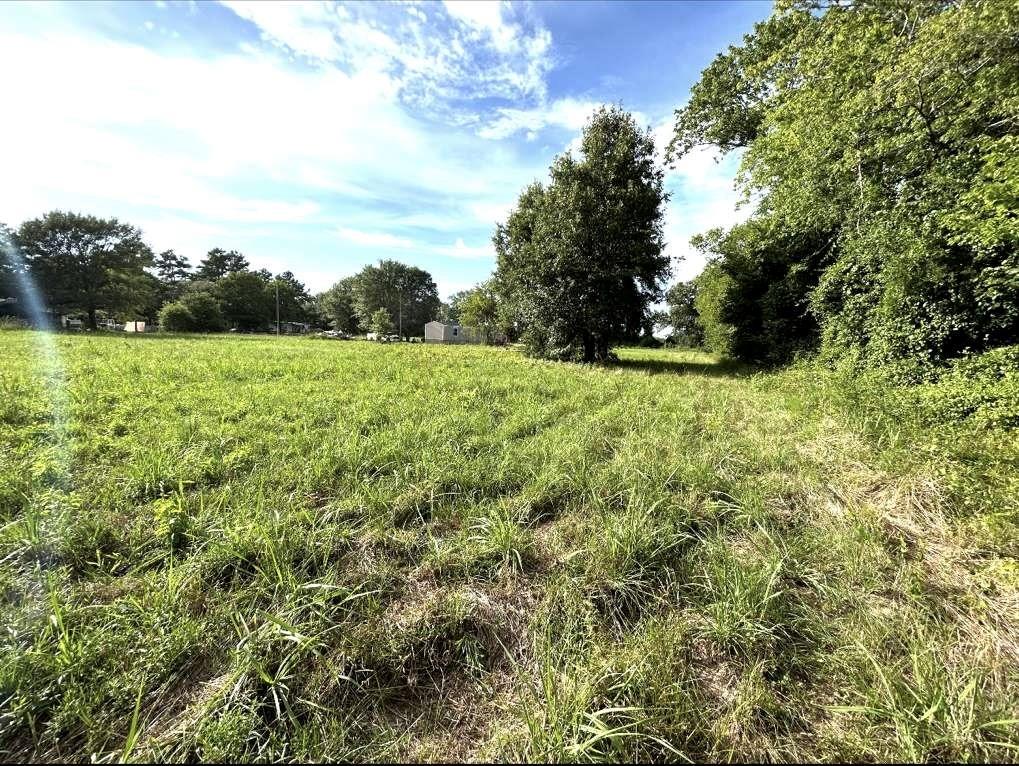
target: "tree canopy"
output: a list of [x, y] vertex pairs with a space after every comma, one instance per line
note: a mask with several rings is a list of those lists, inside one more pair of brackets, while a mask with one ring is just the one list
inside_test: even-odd
[[505, 223], [498, 225], [494, 238], [498, 261], [495, 283], [515, 322], [523, 325], [523, 337], [531, 354], [549, 358], [601, 361], [608, 359], [611, 343], [639, 333], [650, 321], [651, 305], [662, 298], [662, 283], [669, 273], [669, 257], [663, 253], [662, 218], [666, 196], [650, 130], [640, 130], [631, 115], [616, 107], [598, 109], [583, 132], [579, 160], [568, 153], [558, 156], [552, 164], [548, 186], [536, 182], [525, 189]]
[[114, 219], [102, 219], [92, 216], [54, 210], [40, 218], [25, 221], [19, 228], [14, 239], [24, 258], [33, 279], [43, 292], [49, 305], [65, 310], [78, 310], [87, 314], [89, 328], [97, 328], [97, 312], [101, 309], [132, 311], [146, 304], [149, 283], [144, 279], [144, 269], [152, 263], [152, 252], [143, 241], [140, 230]]
[[664, 318], [667, 323], [672, 326], [672, 341], [685, 346], [695, 348], [704, 345], [704, 331], [695, 306], [695, 300], [697, 292], [697, 281], [677, 282], [666, 292], [666, 300], [668, 304], [668, 310]]
[[458, 303], [458, 310], [459, 322], [464, 325], [481, 329], [485, 342], [490, 343], [500, 329], [500, 313], [498, 297], [492, 286], [487, 282], [479, 285], [466, 293]]
[[354, 304], [354, 285], [356, 277], [352, 276], [340, 280], [327, 290], [318, 295], [316, 299], [320, 310], [334, 329], [350, 334], [356, 334], [362, 330]]
[[229, 273], [215, 282], [214, 292], [220, 303], [224, 319], [229, 327], [245, 330], [261, 330], [269, 328], [274, 322], [275, 312], [275, 304], [273, 292], [261, 275], [247, 270], [242, 270]]
[[368, 324], [369, 331], [376, 334], [377, 340], [381, 340], [387, 335], [393, 332], [394, 326], [388, 311], [381, 307], [373, 311], [369, 319]]
[[382, 260], [376, 265], [367, 265], [352, 281], [352, 306], [361, 326], [369, 326], [377, 309], [384, 308], [392, 320], [397, 331], [403, 338], [423, 334], [423, 325], [437, 316], [440, 303], [436, 284], [427, 271], [391, 260]]
[[672, 150], [677, 157], [704, 143], [742, 152], [741, 188], [760, 201], [750, 221], [700, 240], [725, 276], [712, 293], [721, 303], [709, 311], [730, 328], [731, 354], [751, 360], [781, 362], [800, 349], [819, 349], [827, 359], [852, 354], [874, 362], [931, 363], [1019, 340], [1019, 226], [1014, 215], [1019, 203], [1019, 5], [997, 1], [959, 3], [872, 0], [850, 4], [784, 3], [737, 46], [718, 56], [693, 89], [688, 105], [678, 111]]
[[218, 280], [230, 274], [248, 270], [250, 265], [246, 258], [240, 253], [234, 250], [226, 251], [220, 248], [214, 248], [208, 252], [206, 256], [200, 263], [195, 273], [195, 278], [213, 281]]

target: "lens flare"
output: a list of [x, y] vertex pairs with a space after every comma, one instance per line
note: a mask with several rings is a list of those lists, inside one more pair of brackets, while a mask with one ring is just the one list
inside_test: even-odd
[[24, 258], [11, 237], [0, 229], [0, 255], [13, 275], [17, 304], [33, 328], [27, 332], [33, 349], [33, 376], [43, 391], [48, 418], [36, 449], [38, 464], [42, 469], [26, 500], [23, 513], [26, 548], [30, 553], [22, 570], [22, 588], [29, 606], [25, 616], [30, 620], [48, 619], [50, 600], [55, 597], [56, 582], [50, 569], [59, 559], [57, 551], [61, 537], [61, 510], [69, 506], [68, 494], [72, 488], [71, 459], [71, 439], [68, 423], [68, 398], [65, 372], [60, 353], [57, 334], [48, 330], [52, 324], [41, 294], [33, 280]]

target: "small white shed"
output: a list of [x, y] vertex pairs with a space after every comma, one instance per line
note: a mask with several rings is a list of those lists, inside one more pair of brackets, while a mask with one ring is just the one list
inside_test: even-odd
[[425, 325], [424, 332], [425, 343], [463, 344], [483, 342], [483, 333], [476, 328], [453, 323], [448, 324], [437, 321], [431, 321]]

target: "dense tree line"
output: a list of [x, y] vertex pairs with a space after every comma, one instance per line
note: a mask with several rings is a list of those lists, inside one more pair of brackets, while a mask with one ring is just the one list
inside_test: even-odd
[[701, 76], [687, 105], [678, 111], [672, 150], [676, 158], [706, 143], [725, 151], [742, 150], [742, 190], [759, 201], [753, 216], [741, 225], [701, 236], [696, 243], [711, 256], [710, 266], [672, 306], [689, 305], [688, 293], [693, 293], [698, 325], [714, 351], [751, 361], [782, 363], [801, 351], [818, 352], [826, 359], [858, 358], [868, 363], [932, 364], [1019, 340], [1019, 4], [1005, 0], [951, 3], [926, 1], [866, 0], [853, 3], [785, 2], [738, 45], [719, 55]]
[[81, 313], [94, 330], [102, 318], [145, 319], [172, 331], [216, 332], [231, 329], [250, 331], [272, 330], [277, 319], [358, 333], [382, 326], [408, 337], [421, 335], [424, 324], [440, 315], [443, 309], [434, 280], [427, 271], [393, 261], [380, 261], [313, 298], [290, 270], [274, 275], [265, 270], [253, 270], [245, 256], [235, 250], [213, 249], [193, 268], [187, 258], [170, 249], [154, 255], [136, 228], [113, 219], [56, 211], [26, 222], [14, 231], [0, 224], [0, 234], [6, 243], [0, 265], [0, 297], [17, 297], [22, 287], [16, 270], [25, 269], [49, 308], [71, 314]]

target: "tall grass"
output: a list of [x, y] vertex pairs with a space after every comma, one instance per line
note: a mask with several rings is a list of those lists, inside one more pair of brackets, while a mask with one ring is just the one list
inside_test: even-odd
[[[66, 431], [55, 440], [46, 383], [33, 372], [31, 332], [0, 331], [0, 604], [6, 629], [0, 639], [0, 757], [13, 760], [634, 760], [1016, 760], [1019, 744], [1019, 585], [1015, 495], [1019, 442], [1006, 417], [953, 421], [908, 416], [906, 394], [805, 366], [769, 373], [726, 367], [698, 353], [623, 349], [618, 366], [584, 367], [526, 360], [511, 350], [238, 337], [55, 337], [66, 370]], [[1005, 395], [982, 392], [1000, 414]]]

